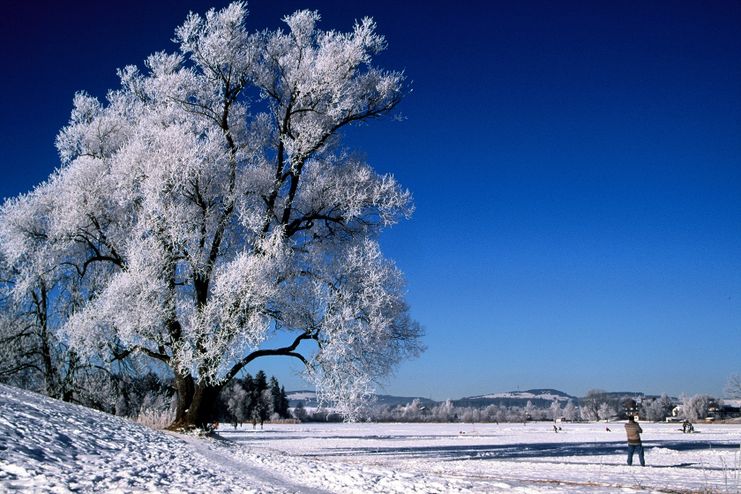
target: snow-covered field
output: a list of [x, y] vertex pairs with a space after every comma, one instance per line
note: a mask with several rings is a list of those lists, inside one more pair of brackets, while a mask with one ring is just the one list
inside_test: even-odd
[[220, 427], [218, 439], [187, 437], [153, 431], [125, 420], [40, 397], [31, 393], [0, 385], [0, 492], [297, 492], [320, 493], [494, 492], [513, 493], [702, 492], [741, 493], [741, 425], [698, 425], [696, 434], [682, 434], [674, 424], [643, 424], [648, 467], [626, 466], [622, 424], [608, 424], [612, 432], [605, 431], [605, 424], [564, 424], [561, 432], [555, 433], [549, 423], [513, 424], [331, 424], [268, 425], [263, 429]]

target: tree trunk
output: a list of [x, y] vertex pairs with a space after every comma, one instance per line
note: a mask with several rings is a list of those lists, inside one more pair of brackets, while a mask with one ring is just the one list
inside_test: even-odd
[[58, 389], [55, 369], [52, 360], [52, 352], [50, 344], [50, 337], [47, 324], [48, 320], [47, 313], [48, 309], [47, 302], [47, 292], [46, 285], [43, 279], [39, 279], [38, 295], [35, 290], [32, 294], [36, 308], [36, 319], [39, 329], [39, 334], [41, 347], [40, 350], [42, 360], [45, 389], [46, 395], [55, 398], [60, 398], [60, 390]]
[[177, 402], [175, 420], [170, 426], [171, 429], [187, 426], [187, 420], [186, 416], [192, 402], [194, 393], [194, 380], [190, 374], [184, 374], [176, 373], [175, 378], [175, 385], [177, 397]]
[[208, 385], [196, 384], [192, 401], [187, 413], [186, 418], [188, 425], [194, 426], [201, 429], [205, 429], [217, 420], [217, 406], [220, 393], [224, 385]]
[[223, 388], [223, 384], [217, 385], [206, 385], [194, 382], [193, 377], [189, 375], [176, 375], [177, 405], [175, 421], [168, 428], [172, 430], [197, 428], [204, 429], [217, 420], [216, 411], [220, 392]]

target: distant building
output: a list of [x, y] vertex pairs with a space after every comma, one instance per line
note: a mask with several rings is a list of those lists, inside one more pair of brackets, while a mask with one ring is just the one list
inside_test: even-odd
[[637, 417], [639, 414], [639, 408], [640, 404], [637, 400], [630, 398], [623, 400], [622, 405], [625, 417], [632, 416]]
[[708, 407], [708, 420], [724, 420], [741, 417], [741, 400], [737, 399], [727, 399], [729, 400], [711, 401]]

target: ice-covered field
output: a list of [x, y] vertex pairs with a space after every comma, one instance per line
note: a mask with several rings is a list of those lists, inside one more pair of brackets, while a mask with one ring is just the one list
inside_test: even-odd
[[304, 424], [293, 426], [268, 426], [264, 431], [223, 427], [219, 430], [221, 436], [240, 445], [239, 451], [259, 452], [264, 466], [277, 465], [280, 473], [304, 480], [307, 485], [335, 492], [692, 492], [741, 492], [741, 426], [700, 424], [696, 434], [683, 434], [676, 424], [643, 424], [647, 467], [627, 466], [622, 424], [562, 424], [562, 430], [555, 434], [550, 423], [515, 424]]
[[675, 424], [643, 424], [648, 467], [626, 466], [622, 424], [594, 424], [562, 424], [563, 430], [556, 434], [549, 423], [509, 424], [328, 424], [266, 425], [264, 430], [222, 426], [213, 440], [157, 432], [117, 418], [40, 397], [32, 393], [0, 386], [0, 492], [297, 492], [320, 493], [494, 492], [513, 493], [702, 492], [741, 493], [741, 425], [698, 425], [696, 434], [682, 434]]

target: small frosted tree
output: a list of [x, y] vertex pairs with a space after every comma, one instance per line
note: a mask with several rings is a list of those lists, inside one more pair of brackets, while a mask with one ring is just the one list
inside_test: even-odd
[[728, 398], [741, 399], [741, 374], [731, 374], [728, 379], [724, 390]]
[[130, 65], [119, 71], [121, 87], [108, 93], [106, 103], [81, 92], [76, 95], [70, 120], [56, 138], [62, 166], [23, 201], [6, 203], [6, 216], [36, 217], [49, 227], [33, 246], [27, 241], [12, 242], [9, 256], [21, 259], [32, 251], [73, 288], [76, 302], [60, 329], [67, 343], [86, 358], [120, 361], [137, 355], [167, 367], [174, 376], [178, 399], [174, 426], [206, 426], [221, 388], [256, 359], [275, 355], [299, 359], [321, 396], [333, 402], [350, 417], [374, 387], [400, 361], [420, 352], [421, 327], [409, 317], [401, 272], [381, 254], [378, 239], [381, 230], [412, 214], [411, 195], [389, 175], [381, 175], [341, 146], [341, 132], [347, 126], [390, 114], [404, 94], [404, 75], [375, 68], [371, 61], [387, 44], [370, 18], [361, 20], [347, 33], [318, 30], [319, 13], [301, 10], [284, 18], [288, 30], [248, 32], [245, 26], [246, 7], [239, 2], [201, 16], [192, 13], [176, 31], [177, 52], [156, 52], [146, 60], [144, 70]]
[[682, 396], [682, 410], [684, 417], [691, 421], [695, 421], [705, 419], [708, 415], [709, 406], [712, 400], [710, 396], [697, 394], [699, 395], [687, 396]]
[[558, 400], [554, 400], [551, 404], [549, 408], [551, 417], [554, 421], [559, 420], [562, 416], [561, 404]]
[[269, 389], [265, 389], [258, 395], [253, 414], [253, 418], [257, 420], [262, 425], [264, 421], [268, 420], [274, 412], [273, 406], [272, 395]]
[[233, 381], [230, 386], [226, 388], [227, 394], [227, 410], [232, 416], [235, 422], [242, 423], [246, 421], [250, 418], [250, 411], [253, 406], [250, 395], [239, 381]]
[[490, 422], [494, 422], [498, 420], [499, 407], [493, 404], [491, 404], [484, 409], [482, 413], [482, 420]]
[[580, 405], [579, 410], [580, 418], [585, 421], [594, 421], [599, 419], [598, 413], [590, 406]]
[[402, 418], [407, 421], [417, 421], [421, 420], [422, 416], [422, 411], [424, 408], [418, 398], [416, 398], [402, 408]]
[[644, 400], [641, 407], [641, 413], [648, 421], [663, 421], [668, 416], [670, 416], [674, 405], [671, 399], [666, 394], [662, 394], [660, 397], [652, 400]]
[[299, 402], [296, 407], [295, 406], [292, 413], [294, 418], [299, 421], [304, 421], [307, 417], [307, 413], [303, 404], [303, 402]]
[[606, 420], [618, 414], [613, 407], [608, 403], [604, 402], [599, 405], [598, 411], [598, 418], [602, 420]]
[[533, 420], [537, 418], [535, 416], [536, 412], [536, 408], [532, 401], [528, 400], [524, 408], [524, 420]]
[[456, 420], [455, 408], [451, 400], [447, 400], [433, 408], [432, 413], [435, 420], [439, 422], [451, 422]]
[[570, 399], [564, 407], [563, 412], [563, 417], [568, 421], [573, 421], [578, 420], [579, 416], [579, 411], [572, 401]]
[[607, 395], [604, 390], [596, 389], [592, 389], [587, 392], [585, 397], [580, 400], [580, 413], [583, 420], [590, 421], [599, 420], [599, 409], [602, 403], [604, 402]]

